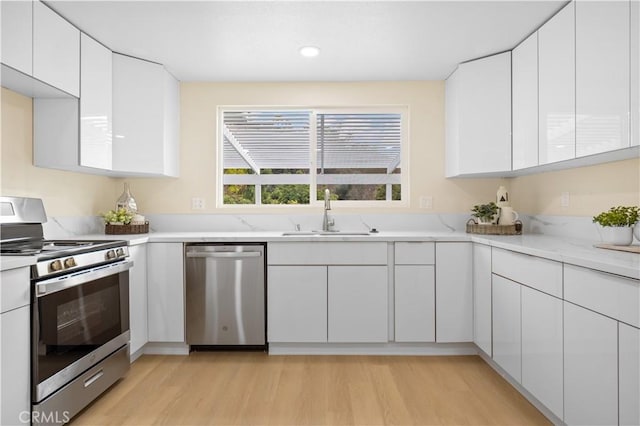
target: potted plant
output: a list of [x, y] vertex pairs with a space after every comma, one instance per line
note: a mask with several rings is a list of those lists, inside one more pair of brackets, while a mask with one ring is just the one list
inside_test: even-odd
[[472, 210], [472, 216], [476, 217], [479, 224], [483, 225], [492, 224], [496, 222], [498, 211], [498, 207], [495, 202], [491, 202], [486, 204], [475, 205]]
[[640, 210], [637, 206], [619, 206], [611, 207], [607, 212], [602, 212], [593, 218], [593, 222], [601, 225], [601, 237], [604, 243], [615, 245], [630, 245], [633, 239], [633, 227], [638, 221]]
[[102, 214], [103, 220], [104, 218], [105, 223], [113, 225], [125, 225], [130, 223], [134, 215], [125, 208], [121, 208], [116, 210], [111, 210], [107, 212]]

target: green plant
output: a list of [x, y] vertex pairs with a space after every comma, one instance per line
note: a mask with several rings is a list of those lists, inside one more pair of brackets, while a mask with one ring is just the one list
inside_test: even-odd
[[473, 212], [473, 216], [481, 219], [485, 221], [493, 221], [494, 217], [498, 212], [498, 206], [493, 202], [489, 202], [491, 203], [485, 204], [475, 205], [471, 211]]
[[616, 207], [611, 207], [607, 212], [602, 212], [596, 216], [593, 217], [593, 222], [606, 227], [628, 227], [632, 226], [639, 220], [640, 208], [636, 206], [618, 206]]
[[111, 210], [105, 213], [101, 214], [101, 215], [106, 223], [118, 223], [129, 224], [134, 216], [135, 215], [124, 208], [121, 208], [117, 210]]

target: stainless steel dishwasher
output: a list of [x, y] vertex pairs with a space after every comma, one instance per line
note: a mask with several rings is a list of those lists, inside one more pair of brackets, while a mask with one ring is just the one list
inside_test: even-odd
[[266, 331], [265, 320], [265, 245], [261, 243], [225, 244], [198, 243], [185, 245], [186, 303], [186, 341], [191, 346], [210, 346], [248, 348], [264, 348]]

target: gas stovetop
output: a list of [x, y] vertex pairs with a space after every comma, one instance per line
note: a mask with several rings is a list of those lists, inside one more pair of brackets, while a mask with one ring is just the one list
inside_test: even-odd
[[34, 240], [28, 241], [5, 242], [0, 245], [0, 254], [12, 256], [35, 256], [38, 260], [32, 268], [32, 279], [41, 279], [69, 273], [107, 263], [115, 262], [125, 258], [129, 255], [126, 241], [120, 240]]

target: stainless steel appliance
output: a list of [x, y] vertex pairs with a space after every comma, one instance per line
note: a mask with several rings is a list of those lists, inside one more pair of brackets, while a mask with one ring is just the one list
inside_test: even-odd
[[265, 348], [266, 323], [265, 316], [265, 245], [260, 243], [232, 244], [187, 244], [185, 248], [186, 298], [186, 339], [190, 346], [210, 346], [244, 348]]
[[67, 421], [125, 374], [129, 368], [129, 270], [134, 263], [128, 259], [128, 248], [125, 241], [44, 240], [42, 223], [47, 221], [41, 200], [9, 197], [0, 197], [0, 251], [2, 255], [36, 256], [36, 262], [31, 271], [31, 335], [32, 377], [32, 421], [39, 424], [54, 424]]

